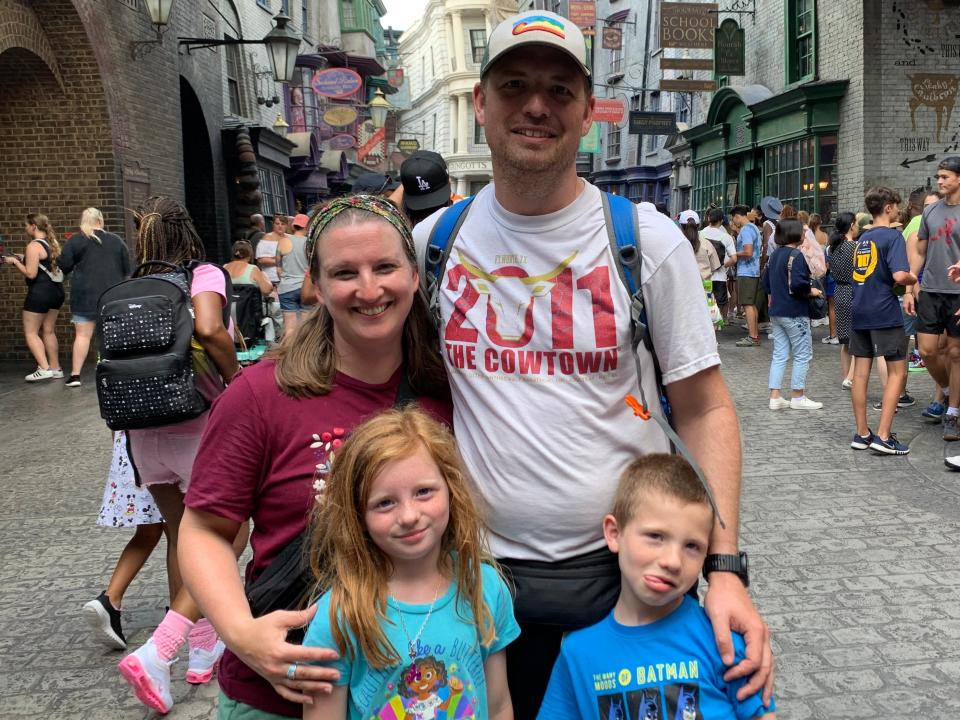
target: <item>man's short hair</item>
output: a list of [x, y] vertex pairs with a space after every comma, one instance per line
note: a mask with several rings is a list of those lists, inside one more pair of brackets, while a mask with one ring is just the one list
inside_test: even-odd
[[691, 465], [682, 456], [669, 454], [650, 454], [639, 457], [629, 464], [621, 475], [615, 497], [612, 513], [621, 529], [633, 519], [646, 493], [656, 492], [689, 504], [699, 504], [712, 508], [707, 492]]
[[258, 213], [255, 213], [250, 216], [251, 225], [261, 227], [261, 228], [265, 227], [265, 219], [263, 215]]
[[722, 209], [718, 208], [715, 208], [710, 210], [707, 217], [709, 224], [714, 225], [722, 222], [724, 214]]
[[737, 205], [732, 207], [730, 211], [731, 216], [737, 215], [746, 217], [752, 209], [745, 205]]
[[901, 195], [895, 190], [885, 186], [876, 186], [870, 188], [866, 193], [864, 202], [866, 208], [873, 218], [877, 217], [883, 213], [885, 207], [890, 204], [895, 204], [899, 205], [901, 202]]

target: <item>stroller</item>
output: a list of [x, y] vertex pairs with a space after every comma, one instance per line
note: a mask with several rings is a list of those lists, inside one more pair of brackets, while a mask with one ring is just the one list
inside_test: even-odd
[[233, 309], [236, 332], [237, 358], [241, 365], [248, 365], [254, 363], [266, 352], [269, 343], [275, 339], [273, 323], [270, 318], [269, 309], [270, 297], [264, 297], [257, 285], [235, 284], [233, 288]]

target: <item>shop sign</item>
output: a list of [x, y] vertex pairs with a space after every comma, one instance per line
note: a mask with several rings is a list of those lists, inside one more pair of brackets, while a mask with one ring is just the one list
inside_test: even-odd
[[387, 80], [389, 85], [395, 88], [399, 88], [403, 85], [404, 79], [404, 68], [393, 68], [387, 70]]
[[662, 79], [659, 84], [659, 90], [673, 92], [715, 92], [717, 83], [713, 80], [676, 79]]
[[323, 120], [329, 125], [335, 127], [341, 127], [348, 126], [357, 120], [357, 112], [353, 107], [345, 105], [337, 105], [326, 110], [323, 115]]
[[739, 26], [736, 20], [728, 18], [724, 20], [719, 29], [715, 30], [714, 71], [717, 75], [738, 76], [745, 76], [745, 32]]
[[315, 93], [324, 97], [337, 98], [344, 98], [354, 95], [362, 86], [363, 82], [361, 76], [353, 70], [348, 68], [329, 68], [315, 71], [311, 81], [311, 86]]
[[589, 153], [596, 154], [601, 151], [601, 136], [600, 127], [597, 122], [593, 122], [587, 134], [581, 138], [578, 149], [578, 153]]
[[358, 159], [362, 162], [371, 154], [383, 155], [382, 151], [376, 152], [378, 146], [384, 142], [386, 136], [386, 132], [384, 128], [378, 128], [358, 150]]
[[712, 59], [678, 58], [666, 58], [661, 56], [660, 61], [660, 68], [664, 70], [670, 69], [675, 70], [703, 70], [712, 72], [714, 68]]
[[622, 50], [622, 29], [615, 27], [605, 27], [602, 31], [602, 48], [612, 50]]
[[334, 150], [346, 150], [355, 147], [356, 141], [352, 135], [346, 134], [338, 134], [331, 138], [328, 142], [329, 149]]
[[420, 142], [416, 139], [399, 139], [397, 145], [399, 150], [404, 153], [410, 153], [415, 152], [420, 149]]
[[672, 135], [678, 132], [675, 113], [669, 112], [659, 112], [631, 111], [629, 115], [629, 134], [658, 135]]
[[597, 122], [618, 123], [622, 122], [625, 111], [625, 106], [623, 101], [619, 99], [596, 99], [593, 115], [593, 120]]
[[714, 44], [714, 31], [717, 27], [718, 7], [717, 3], [687, 3], [661, 2], [660, 48], [679, 48], [712, 49]]
[[569, 5], [569, 18], [572, 23], [582, 29], [595, 27], [596, 23], [596, 4], [591, 0], [570, 0]]

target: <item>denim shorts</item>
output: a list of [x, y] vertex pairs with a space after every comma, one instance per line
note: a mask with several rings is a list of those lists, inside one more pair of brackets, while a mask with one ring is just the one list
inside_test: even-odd
[[71, 324], [96, 323], [96, 318], [76, 313], [71, 313]]
[[303, 311], [308, 308], [301, 303], [301, 290], [300, 288], [279, 294], [280, 310], [286, 312], [294, 312]]

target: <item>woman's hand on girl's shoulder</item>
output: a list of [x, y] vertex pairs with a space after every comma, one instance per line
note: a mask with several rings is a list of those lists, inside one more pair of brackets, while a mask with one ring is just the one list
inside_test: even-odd
[[252, 618], [242, 632], [233, 633], [237, 641], [228, 647], [247, 665], [267, 680], [281, 697], [291, 702], [312, 705], [314, 696], [330, 694], [333, 690], [333, 683], [339, 679], [339, 671], [334, 668], [311, 664], [330, 662], [339, 658], [338, 653], [334, 649], [300, 646], [286, 641], [288, 630], [307, 626], [315, 614], [317, 605], [302, 611], [276, 611], [257, 618]]

